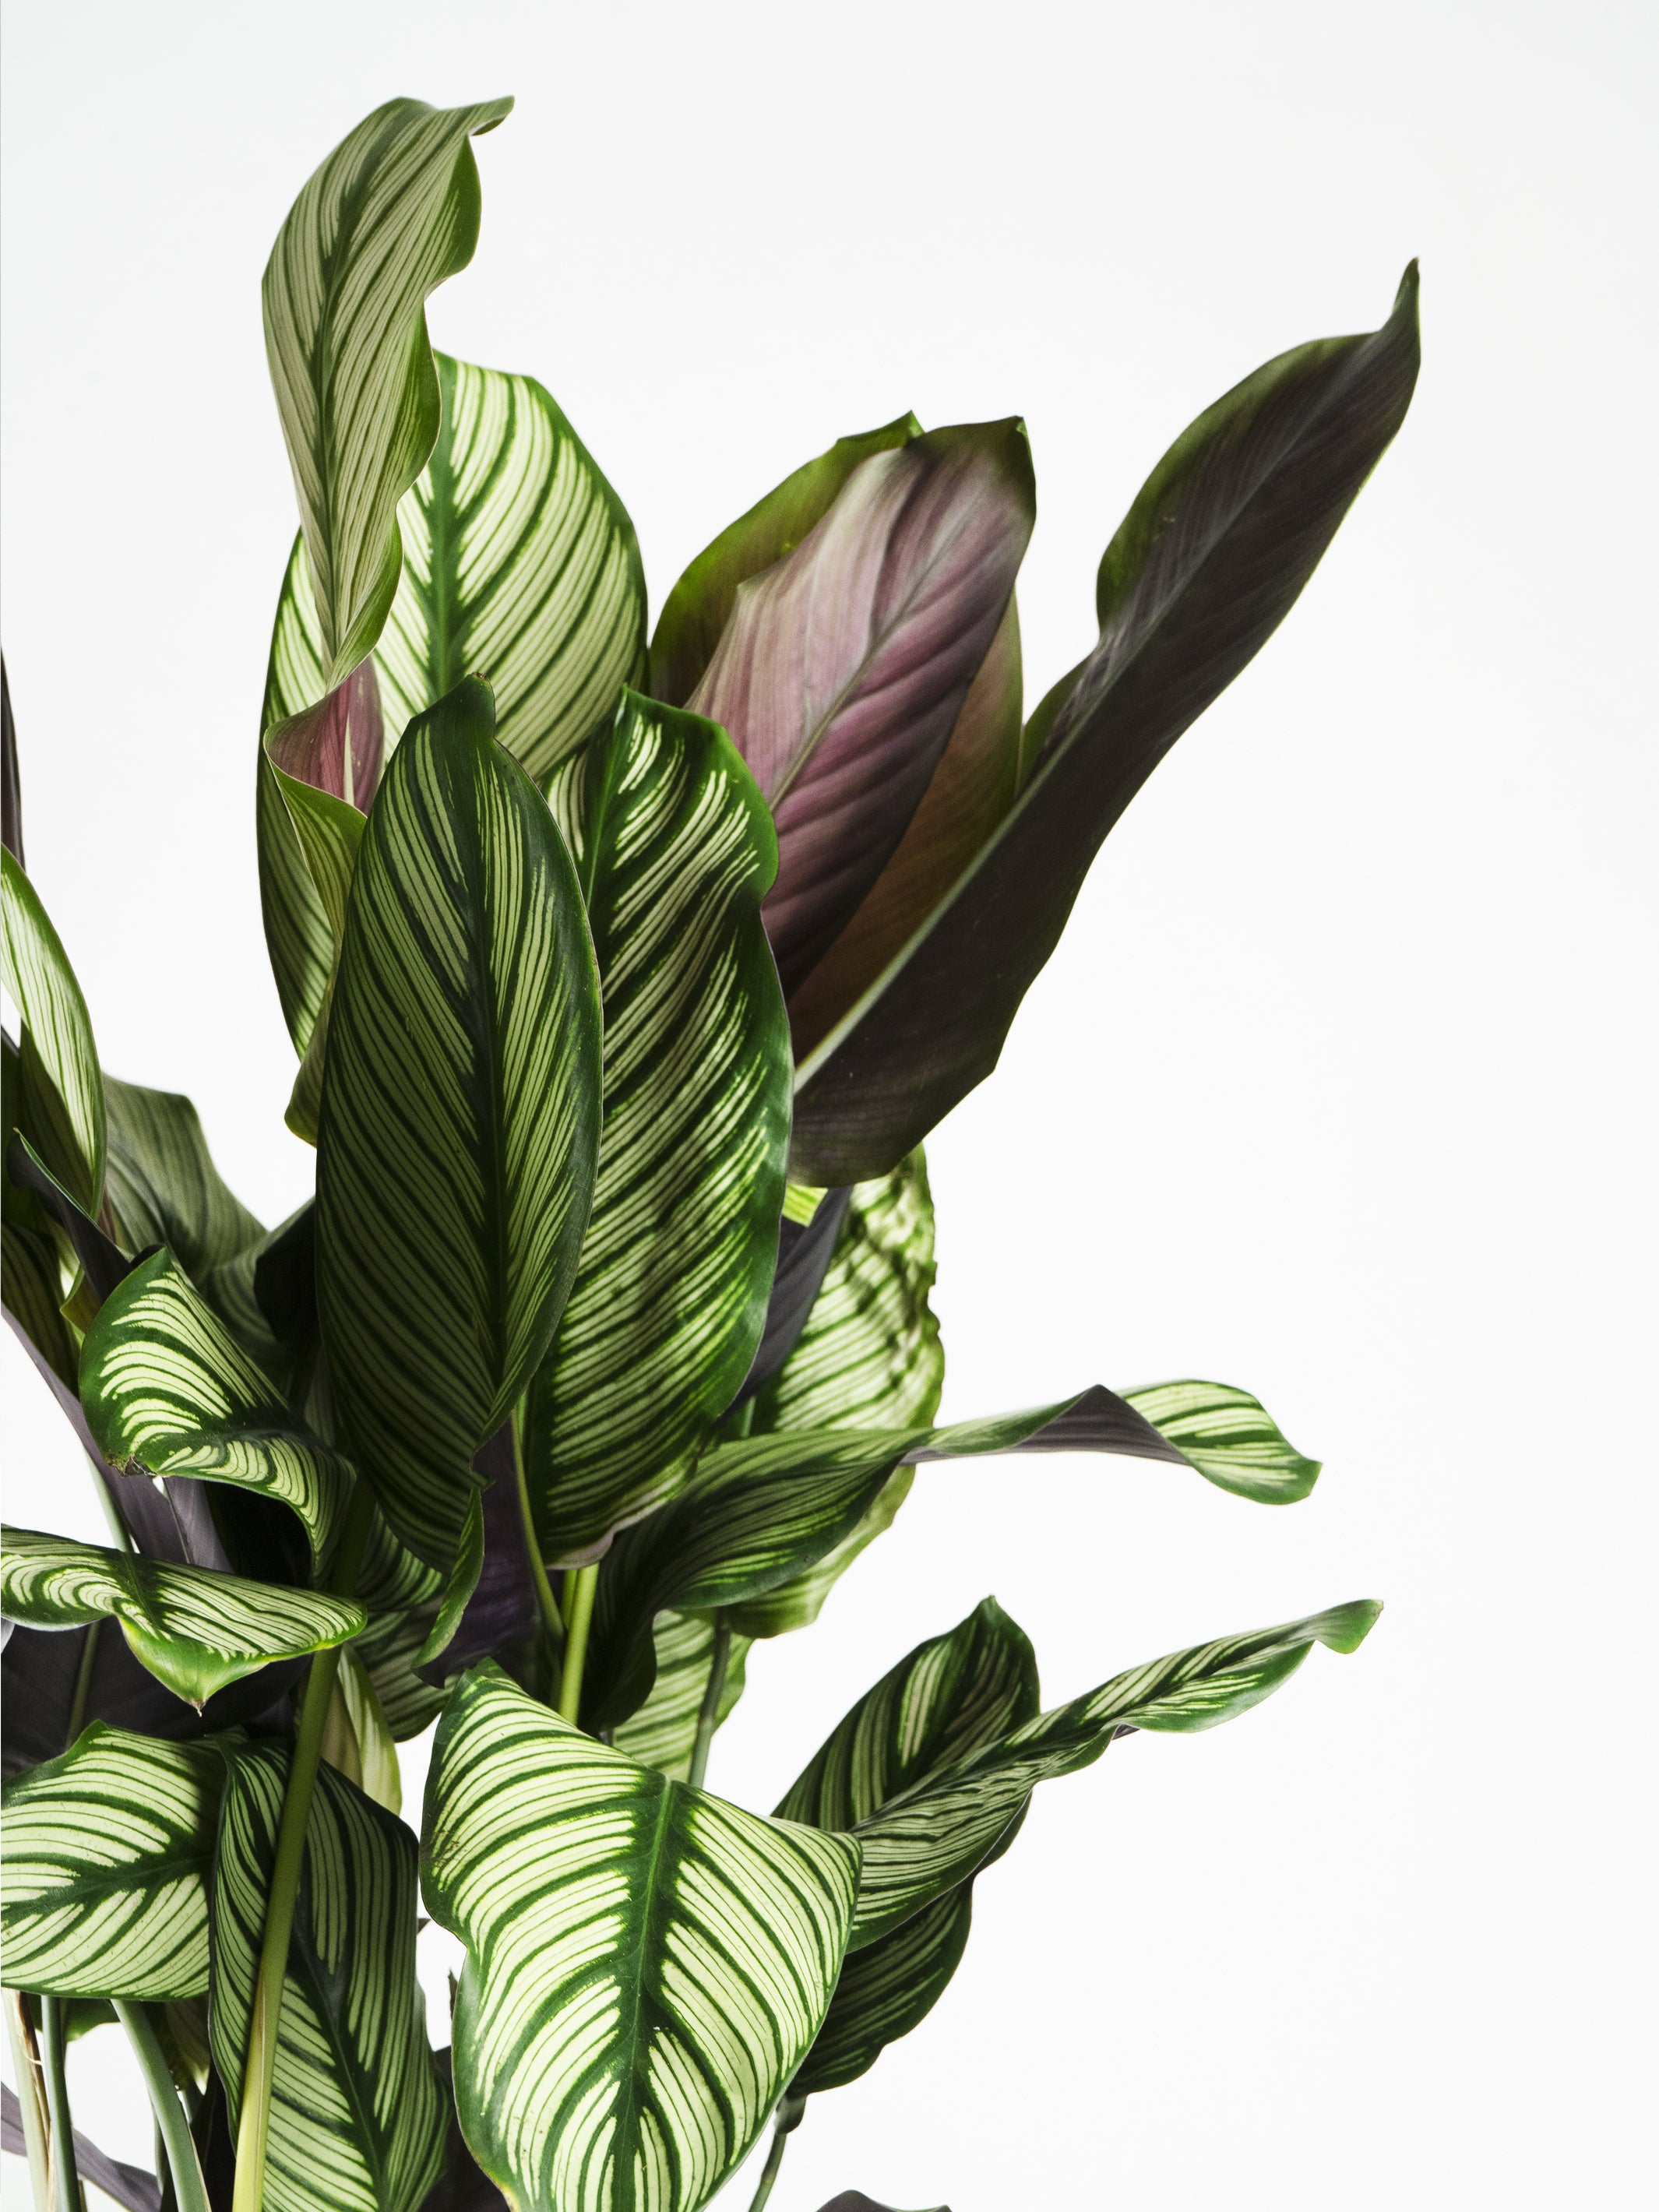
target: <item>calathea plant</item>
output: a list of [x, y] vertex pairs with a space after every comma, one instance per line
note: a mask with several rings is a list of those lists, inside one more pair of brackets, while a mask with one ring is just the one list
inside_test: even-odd
[[[832, 445], [719, 535], [669, 592], [648, 641], [643, 569], [628, 514], [539, 384], [432, 354], [422, 303], [471, 254], [480, 210], [472, 140], [507, 111], [393, 101], [357, 127], [303, 189], [264, 277], [264, 326], [301, 524], [280, 591], [257, 761], [258, 884], [277, 994], [299, 1062], [287, 1122], [317, 1149], [315, 1200], [268, 1231], [224, 1187], [189, 1102], [104, 1074], [64, 943], [26, 874], [11, 712], [6, 713], [4, 1273], [7, 1314], [86, 1449], [110, 1540], [6, 1532], [4, 1976], [21, 2098], [9, 2117], [44, 2208], [77, 2202], [77, 2159], [123, 2202], [202, 2212], [415, 2212], [417, 2207], [694, 2212], [772, 2126], [759, 2205], [811, 2097], [859, 2078], [940, 1998], [968, 1940], [974, 1881], [1012, 1845], [1036, 1784], [1091, 1765], [1120, 1735], [1212, 1727], [1278, 1688], [1316, 1644], [1352, 1651], [1377, 1610], [1361, 1601], [1161, 1657], [1046, 1707], [1027, 1635], [989, 1599], [860, 1692], [772, 1813], [739, 1808], [705, 1787], [711, 1741], [766, 1640], [805, 1626], [916, 1480], [992, 1452], [1128, 1454], [1266, 1504], [1304, 1498], [1317, 1474], [1244, 1390], [1194, 1380], [1115, 1393], [1082, 1376], [1040, 1408], [941, 1425], [925, 1135], [988, 1070], [1105, 835], [1158, 759], [1274, 629], [1405, 414], [1417, 368], [1414, 273], [1375, 334], [1298, 346], [1244, 379], [1176, 440], [1104, 552], [1097, 647], [1024, 717], [1014, 581], [1035, 514], [1030, 451], [1018, 420], [923, 429], [911, 416]], [[65, 2044], [114, 2015], [128, 2033], [155, 2104], [159, 2177], [114, 2167], [72, 2130]], [[415, 1973], [421, 1906], [465, 1948], [451, 2017], [432, 2038]], [[401, 1819], [397, 1747], [437, 1723], [418, 1834]]]

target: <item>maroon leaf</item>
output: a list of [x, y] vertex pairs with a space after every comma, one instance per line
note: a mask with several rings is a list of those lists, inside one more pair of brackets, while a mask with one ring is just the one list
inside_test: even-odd
[[320, 702], [280, 723], [269, 735], [265, 747], [274, 764], [289, 776], [334, 798], [345, 800], [366, 816], [377, 789], [384, 758], [384, 728], [377, 678], [372, 657], [364, 660]]
[[1036, 513], [1030, 458], [1023, 424], [1012, 420], [938, 430], [860, 464], [826, 514], [786, 559], [738, 586], [732, 617], [690, 707], [727, 728], [775, 812], [780, 846], [779, 875], [763, 909], [786, 992], [794, 989], [840, 933], [888, 862], [921, 800], [1006, 608]]

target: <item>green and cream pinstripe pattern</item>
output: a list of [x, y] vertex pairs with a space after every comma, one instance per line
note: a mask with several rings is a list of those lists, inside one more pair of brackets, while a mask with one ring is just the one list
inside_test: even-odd
[[791, 1076], [787, 1013], [758, 908], [777, 866], [770, 814], [729, 740], [714, 725], [629, 692], [611, 732], [591, 748], [578, 866], [585, 887], [605, 1005], [605, 1111], [592, 1212], [560, 1330], [527, 1395], [524, 1449], [538, 1534], [549, 1562], [578, 1559], [678, 1489], [750, 1365], [763, 1326], [785, 1181]]
[[1181, 1381], [1123, 1392], [1124, 1399], [1181, 1451], [1197, 1471], [1222, 1489], [1261, 1503], [1296, 1503], [1310, 1494], [1322, 1465], [1295, 1450], [1255, 1396], [1233, 1386], [1203, 1381]]
[[869, 1945], [975, 1869], [1006, 1831], [1037, 1782], [1077, 1771], [1097, 1759], [1121, 1729], [1195, 1732], [1229, 1720], [1267, 1698], [1296, 1671], [1316, 1641], [1341, 1653], [1357, 1650], [1382, 1608], [1360, 1600], [1302, 1620], [1208, 1643], [1130, 1669], [1091, 1693], [1034, 1719], [996, 1744], [905, 1790], [854, 1826], [864, 1853], [852, 1948]]
[[276, 1659], [300, 1656], [348, 1641], [364, 1627], [367, 1617], [359, 1605], [324, 1595], [252, 1581], [228, 1574], [166, 1563], [39, 1532], [6, 1527], [0, 1569], [4, 1615], [34, 1626], [61, 1630], [110, 1616], [117, 1620], [135, 1656], [176, 1696], [200, 1708], [214, 1692]]
[[246, 1487], [277, 1499], [295, 1511], [306, 1530], [314, 1571], [325, 1565], [349, 1496], [353, 1471], [339, 1455], [296, 1425], [279, 1393], [240, 1348], [164, 1248], [129, 1274], [104, 1303], [82, 1345], [81, 1370], [82, 1401], [101, 1451], [117, 1469], [143, 1468], [156, 1475], [183, 1474]]
[[319, 1311], [337, 1416], [395, 1534], [440, 1572], [450, 1567], [472, 1490], [471, 1456], [503, 1419], [546, 1347], [563, 1304], [589, 1210], [598, 1138], [600, 1066], [599, 984], [574, 871], [542, 798], [493, 738], [489, 691], [471, 679], [411, 725], [386, 772], [359, 857], [333, 997], [318, 1165], [317, 1230]]
[[857, 1847], [847, 1839], [766, 1820], [671, 1781], [565, 1726], [490, 1665], [462, 1678], [440, 1729], [428, 1790], [422, 1887], [428, 1910], [468, 1948], [454, 2021], [455, 2081], [463, 2129], [477, 2160], [523, 2212], [695, 2212], [747, 2152], [820, 2025], [838, 1973], [857, 1875]]
[[[278, 2031], [264, 2202], [265, 2212], [413, 2212], [438, 2178], [445, 2123], [415, 1967], [417, 1847], [404, 1825], [325, 1764], [313, 1796]], [[245, 2073], [249, 2021], [289, 1755], [287, 1746], [271, 1742], [225, 1747], [228, 1772], [212, 1892], [211, 2034], [215, 2063], [235, 2116]]]
[[17, 1072], [19, 1125], [50, 1170], [82, 1209], [96, 1218], [103, 1194], [106, 1139], [105, 1104], [100, 1074], [87, 1006], [59, 938], [27, 874], [9, 849], [0, 854], [3, 886], [3, 981], [21, 1021]]
[[327, 689], [341, 680], [375, 644], [396, 590], [402, 563], [395, 509], [429, 454], [438, 428], [440, 398], [426, 332], [423, 301], [443, 279], [467, 264], [476, 244], [480, 210], [478, 176], [468, 139], [498, 125], [512, 105], [502, 100], [444, 112], [399, 99], [383, 105], [348, 136], [308, 180], [283, 226], [266, 270], [263, 289], [267, 355], [316, 583]]
[[965, 1951], [972, 1922], [972, 1881], [966, 1880], [924, 1906], [880, 1941], [848, 1954], [824, 2025], [790, 2085], [790, 2095], [799, 2097], [846, 2085], [865, 2075], [888, 2044], [908, 2034], [925, 2019], [946, 1989]]
[[212, 1860], [222, 1766], [210, 1744], [173, 1744], [94, 1723], [65, 1755], [29, 1771], [4, 1790], [0, 1837], [0, 1929], [8, 1985], [64, 1995], [156, 2000], [196, 1996], [209, 1985], [209, 1940], [206, 1878]]
[[388, 730], [398, 730], [470, 672], [489, 683], [496, 702], [496, 736], [538, 784], [611, 717], [623, 684], [639, 683], [644, 665], [646, 594], [634, 526], [616, 495], [551, 396], [532, 378], [480, 368], [434, 354], [442, 398], [441, 428], [427, 467], [398, 511], [404, 554], [403, 576], [376, 653]]
[[[652, 1692], [643, 1705], [613, 1732], [613, 1745], [629, 1757], [678, 1781], [688, 1778], [701, 1709], [708, 1683], [715, 1631], [708, 1616], [668, 1611], [659, 1613], [652, 1626], [657, 1670]], [[743, 1693], [749, 1638], [732, 1634], [716, 1720], [723, 1723]]]
[[226, 1186], [213, 1163], [196, 1109], [188, 1098], [119, 1081], [106, 1074], [102, 1079], [107, 1121], [106, 1191], [119, 1237], [129, 1252], [165, 1243], [191, 1277], [198, 1279], [261, 1240], [263, 1226]]

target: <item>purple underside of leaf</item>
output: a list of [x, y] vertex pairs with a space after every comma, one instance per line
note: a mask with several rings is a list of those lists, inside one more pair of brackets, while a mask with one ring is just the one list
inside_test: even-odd
[[364, 660], [321, 701], [279, 725], [270, 734], [267, 748], [273, 763], [290, 777], [337, 799], [347, 800], [366, 815], [377, 789], [385, 756], [384, 720], [373, 658]]
[[450, 1642], [436, 1659], [416, 1671], [438, 1688], [478, 1658], [493, 1656], [504, 1647], [532, 1637], [539, 1625], [539, 1607], [528, 1557], [518, 1492], [511, 1425], [504, 1425], [474, 1456], [475, 1469], [491, 1479], [481, 1494], [484, 1554], [478, 1580]]
[[732, 617], [690, 706], [727, 728], [775, 811], [780, 847], [779, 876], [762, 909], [787, 992], [803, 979], [845, 926], [894, 852], [922, 798], [1006, 609], [1035, 514], [1024, 431], [1013, 422], [933, 432], [902, 448], [874, 455], [853, 472], [830, 511], [787, 559], [739, 587]]

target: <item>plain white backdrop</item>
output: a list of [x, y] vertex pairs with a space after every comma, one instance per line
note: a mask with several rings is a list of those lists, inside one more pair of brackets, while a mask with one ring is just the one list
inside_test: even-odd
[[[477, 261], [431, 304], [437, 344], [550, 386], [635, 516], [656, 609], [685, 561], [734, 514], [831, 438], [914, 408], [928, 424], [1024, 413], [1036, 453], [1041, 514], [1020, 590], [1030, 703], [1090, 642], [1094, 565], [1145, 472], [1200, 407], [1286, 345], [1380, 322], [1408, 257], [1422, 257], [1425, 371], [1408, 422], [1283, 629], [1164, 765], [1110, 840], [992, 1079], [932, 1139], [950, 1417], [1190, 1373], [1250, 1387], [1327, 1470], [1310, 1503], [1270, 1511], [1164, 1469], [1085, 1459], [933, 1469], [811, 1632], [758, 1650], [710, 1782], [764, 1810], [858, 1692], [992, 1590], [1034, 1636], [1053, 1703], [1163, 1650], [1370, 1593], [1389, 1609], [1360, 1655], [1319, 1654], [1269, 1706], [1205, 1738], [1138, 1738], [1040, 1796], [1016, 1849], [980, 1886], [969, 1957], [933, 2016], [857, 2086], [815, 2100], [787, 2160], [774, 2212], [810, 2212], [840, 2189], [968, 2212], [1063, 2203], [1157, 2211], [1633, 2205], [1650, 2186], [1652, 1425], [1654, 16], [1638, 5], [1406, 0], [1390, 9], [1322, 4], [628, 6], [292, 0], [287, 7], [9, 0], [4, 25], [4, 638], [20, 732], [29, 864], [82, 980], [108, 1067], [195, 1097], [224, 1172], [266, 1220], [300, 1201], [313, 1162], [281, 1121], [293, 1070], [258, 921], [252, 822], [254, 744], [270, 617], [295, 516], [263, 356], [258, 283], [275, 230], [307, 173], [362, 113], [396, 93], [448, 105], [510, 90], [518, 110], [477, 148], [485, 213]], [[68, 1433], [5, 1337], [8, 1515], [96, 1539], [102, 1528]], [[81, 2124], [149, 2164], [149, 2121], [115, 2030], [76, 2051]]]

